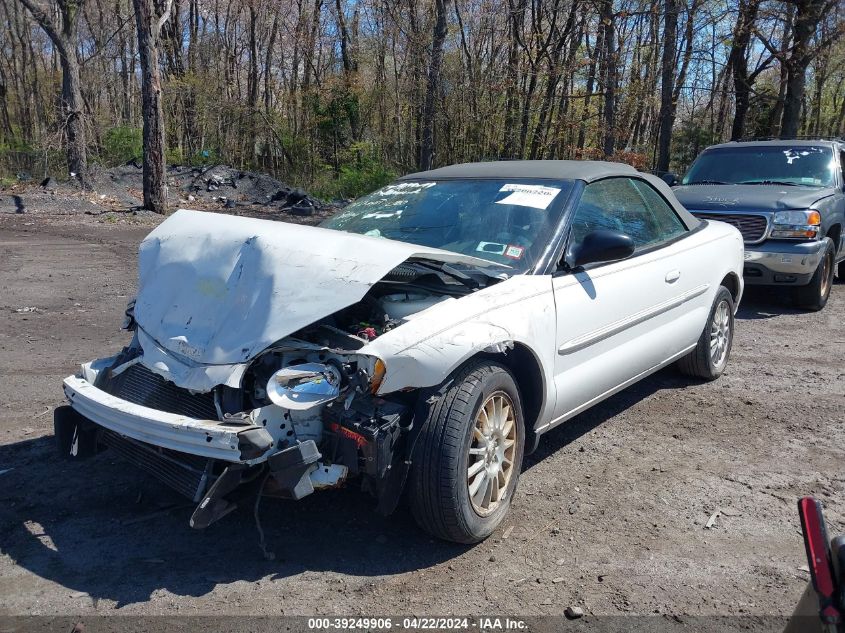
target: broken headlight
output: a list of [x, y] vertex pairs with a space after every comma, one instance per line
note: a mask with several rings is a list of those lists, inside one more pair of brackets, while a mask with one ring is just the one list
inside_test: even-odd
[[341, 384], [341, 370], [331, 364], [311, 363], [302, 363], [284, 368], [273, 373], [267, 384], [266, 391], [268, 398], [276, 405], [286, 409], [295, 410], [303, 410], [332, 401], [339, 396]]

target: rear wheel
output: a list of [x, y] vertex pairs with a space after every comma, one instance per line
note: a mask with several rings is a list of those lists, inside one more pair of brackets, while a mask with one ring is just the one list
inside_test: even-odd
[[824, 254], [809, 284], [793, 289], [793, 297], [798, 306], [811, 311], [821, 310], [827, 303], [830, 293], [834, 276], [834, 250], [831, 240], [828, 239]]
[[722, 374], [727, 364], [731, 349], [734, 331], [734, 302], [730, 291], [721, 285], [712, 305], [708, 320], [695, 348], [685, 356], [678, 361], [677, 366], [682, 373], [707, 380], [714, 380]]
[[505, 366], [489, 361], [473, 361], [463, 367], [446, 382], [436, 401], [432, 404], [414, 452], [409, 490], [411, 509], [418, 524], [429, 533], [445, 540], [463, 543], [475, 543], [489, 536], [500, 524], [508, 511], [520, 474], [524, 445], [524, 421], [519, 393], [513, 378]]

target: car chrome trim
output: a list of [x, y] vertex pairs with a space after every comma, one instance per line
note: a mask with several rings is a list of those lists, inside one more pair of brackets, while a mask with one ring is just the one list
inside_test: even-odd
[[676, 361], [684, 356], [696, 347], [697, 343], [694, 343], [661, 362], [638, 374], [564, 414], [553, 419], [545, 424], [535, 427], [535, 432], [541, 434], [546, 432], [600, 402], [612, 396], [630, 386], [649, 375]]
[[676, 297], [656, 305], [581, 336], [568, 341], [559, 347], [558, 354], [563, 355], [570, 354], [607, 339], [629, 328], [637, 325], [671, 310], [703, 294], [710, 288], [710, 284], [703, 284]]

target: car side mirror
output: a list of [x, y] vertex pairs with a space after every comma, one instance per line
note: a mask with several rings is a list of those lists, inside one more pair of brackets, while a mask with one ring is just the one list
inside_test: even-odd
[[661, 178], [668, 186], [672, 187], [678, 184], [679, 180], [676, 174], [671, 172], [667, 172], [662, 175]]
[[616, 261], [628, 258], [635, 252], [635, 245], [633, 239], [629, 236], [620, 232], [604, 229], [597, 229], [587, 234], [580, 243], [569, 247], [565, 257], [565, 262], [571, 270], [591, 263]]

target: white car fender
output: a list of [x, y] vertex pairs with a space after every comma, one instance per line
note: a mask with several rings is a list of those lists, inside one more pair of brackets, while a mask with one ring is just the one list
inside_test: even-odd
[[378, 392], [384, 394], [404, 389], [434, 386], [442, 382], [459, 366], [469, 358], [481, 352], [505, 352], [519, 344], [529, 350], [539, 365], [544, 385], [543, 391], [546, 401], [550, 397], [546, 386], [552, 384], [551, 369], [554, 363], [556, 319], [551, 277], [547, 275], [517, 275], [509, 279], [454, 301], [443, 302], [414, 315], [407, 323], [382, 335], [360, 350], [361, 354], [371, 354], [383, 360], [387, 370]]

